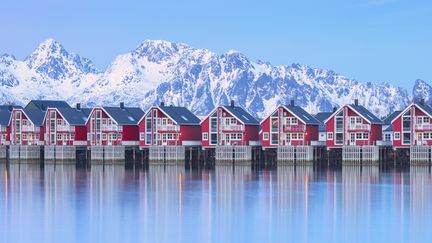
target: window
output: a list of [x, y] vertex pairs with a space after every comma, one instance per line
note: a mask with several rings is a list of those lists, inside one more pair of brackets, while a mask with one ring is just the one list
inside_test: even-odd
[[87, 140], [91, 140], [91, 138], [90, 133], [87, 133]]
[[118, 135], [118, 140], [122, 140], [122, 134], [120, 132]]
[[364, 140], [368, 140], [369, 138], [369, 133], [363, 133], [363, 138]]
[[215, 133], [211, 133], [210, 138], [210, 144], [217, 144], [217, 134]]
[[264, 132], [263, 135], [263, 140], [268, 140], [269, 138], [269, 133], [268, 132]]
[[107, 140], [107, 134], [106, 133], [102, 133], [102, 140]]
[[173, 138], [173, 134], [172, 133], [168, 133], [167, 135], [167, 139], [170, 140], [174, 139]]
[[140, 135], [140, 139], [142, 142], [145, 138], [145, 133], [141, 132]]
[[336, 133], [335, 142], [335, 144], [343, 144], [343, 133]]
[[57, 119], [57, 125], [60, 126], [62, 125], [62, 120], [61, 119]]
[[278, 119], [276, 118], [271, 118], [270, 122], [271, 124], [271, 132], [277, 132], [278, 130]]
[[328, 132], [327, 135], [327, 140], [333, 140], [333, 133], [332, 132]]
[[305, 139], [304, 138], [304, 134], [303, 133], [299, 133], [298, 135], [298, 139], [301, 140]]
[[399, 132], [395, 132], [394, 135], [394, 139], [396, 140], [400, 140], [400, 133]]
[[237, 134], [233, 133], [231, 135], [231, 140], [236, 140], [237, 138]]
[[362, 133], [356, 133], [356, 140], [361, 140], [362, 138]]
[[22, 140], [27, 140], [27, 134], [23, 134], [22, 136]]
[[57, 140], [62, 140], [62, 134], [57, 134]]
[[72, 133], [70, 135], [70, 140], [75, 140], [75, 135], [76, 134]]
[[242, 134], [240, 133], [237, 134], [237, 139], [240, 140], [242, 140]]
[[387, 134], [389, 133], [385, 134], [385, 141], [391, 141], [391, 134]]
[[64, 141], [68, 140], [68, 134], [63, 134], [63, 140], [66, 140]]
[[102, 119], [102, 125], [107, 125], [107, 119]]
[[297, 140], [298, 138], [297, 133], [293, 133], [291, 136], [292, 140]]
[[271, 136], [271, 144], [278, 144], [278, 134], [276, 133], [272, 133]]
[[146, 135], [146, 143], [148, 146], [151, 142], [151, 135], [152, 134], [148, 133]]
[[409, 133], [403, 133], [403, 138], [402, 136], [403, 140], [403, 144], [410, 144], [411, 140], [411, 134]]
[[202, 139], [205, 141], [209, 140], [208, 139], [208, 133], [203, 133], [202, 135]]

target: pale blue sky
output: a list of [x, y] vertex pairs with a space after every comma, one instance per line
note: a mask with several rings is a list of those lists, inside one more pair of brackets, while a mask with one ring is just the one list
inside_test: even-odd
[[69, 1], [53, 0], [26, 1], [14, 0], [3, 0], [0, 6], [0, 20], [2, 24], [0, 39], [0, 53], [14, 54], [17, 58], [22, 59], [32, 51], [40, 42], [48, 38], [53, 38], [59, 41], [69, 50], [90, 58], [101, 69], [105, 68], [115, 56], [133, 49], [146, 39], [159, 39], [187, 43], [195, 47], [207, 48], [220, 54], [231, 49], [238, 50], [251, 58], [270, 62], [275, 65], [297, 63], [318, 67], [331, 69], [348, 77], [363, 81], [381, 82], [386, 81], [411, 90], [415, 79], [420, 78], [432, 83], [432, 1], [422, 0], [405, 1], [401, 0], [307, 0], [231, 1], [227, 0], [211, 1], [196, 0], [176, 1], [161, 0], [157, 1], [133, 1], [125, 0], [116, 2], [80, 0]]

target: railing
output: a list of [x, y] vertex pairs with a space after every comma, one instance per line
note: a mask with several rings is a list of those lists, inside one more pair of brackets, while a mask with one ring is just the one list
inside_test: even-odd
[[417, 129], [415, 130], [432, 130], [432, 124], [416, 124], [415, 128]]
[[25, 125], [24, 127], [24, 124], [21, 128], [21, 131], [26, 132], [39, 132], [40, 130], [40, 128], [38, 127], [32, 126], [34, 125], [28, 126], [30, 125]]
[[117, 131], [121, 132], [122, 130], [122, 126], [114, 125], [102, 125], [101, 128], [102, 131]]
[[351, 130], [370, 130], [370, 128], [371, 128], [369, 124], [353, 124], [349, 123], [348, 125], [348, 129]]
[[62, 132], [74, 132], [74, 127], [72, 126], [67, 126], [59, 125], [55, 128], [57, 128], [57, 131]]
[[243, 125], [223, 125], [222, 128], [223, 131], [243, 131], [244, 128]]
[[283, 125], [283, 131], [305, 131], [306, 127], [306, 126], [301, 124], [299, 125]]
[[157, 128], [159, 131], [178, 131], [180, 130], [179, 126], [175, 125], [158, 125]]

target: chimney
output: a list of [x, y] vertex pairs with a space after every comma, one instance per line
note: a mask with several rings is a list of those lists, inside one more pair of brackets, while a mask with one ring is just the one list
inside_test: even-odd
[[120, 102], [120, 108], [123, 109], [124, 109], [124, 102]]
[[293, 100], [291, 100], [290, 103], [291, 106], [294, 106], [295, 105], [295, 101]]
[[76, 103], [76, 109], [79, 110], [81, 109], [81, 107], [80, 103]]
[[166, 105], [164, 104], [166, 103], [162, 102], [160, 104], [161, 107], [164, 107]]
[[234, 107], [235, 103], [234, 104], [234, 100], [231, 100], [230, 102], [230, 106], [233, 107]]
[[357, 106], [358, 106], [358, 99], [355, 99], [354, 101], [354, 105]]

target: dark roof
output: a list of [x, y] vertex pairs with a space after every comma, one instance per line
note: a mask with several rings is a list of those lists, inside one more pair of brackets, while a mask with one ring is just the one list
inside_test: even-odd
[[420, 107], [422, 109], [427, 113], [428, 113], [429, 116], [432, 116], [432, 107], [429, 106], [429, 105], [422, 103], [419, 102], [415, 104]]
[[45, 114], [45, 112], [38, 109], [30, 108], [24, 108], [24, 112], [28, 118], [29, 119], [30, 119], [35, 126], [41, 126], [43, 125], [43, 121]]
[[255, 118], [247, 112], [242, 108], [237, 106], [223, 106], [226, 110], [233, 114], [237, 119], [241, 120], [244, 124], [251, 125], [260, 125], [260, 124], [256, 118]]
[[391, 123], [402, 111], [395, 111], [392, 113], [383, 120], [383, 123], [386, 125], [390, 125]]
[[13, 108], [20, 109], [18, 108], [22, 108], [21, 106], [9, 105], [0, 105], [0, 111], [7, 111], [11, 112]]
[[370, 121], [371, 124], [382, 124], [383, 122], [382, 120], [377, 117], [363, 106], [359, 105], [358, 105], [353, 104], [349, 106], [356, 111], [359, 114], [365, 118]]
[[8, 126], [9, 125], [10, 115], [11, 117], [11, 112], [8, 111], [10, 110], [0, 110], [0, 125], [4, 126]]
[[170, 117], [179, 125], [199, 125], [200, 121], [200, 119], [194, 115], [191, 111], [184, 107], [170, 106], [159, 106], [158, 108], [160, 109]]
[[315, 118], [315, 117], [311, 115], [299, 106], [291, 105], [285, 105], [286, 108], [293, 114], [302, 120], [305, 124], [309, 124], [320, 125], [320, 121]]
[[83, 109], [90, 110], [92, 109], [83, 108], [78, 110], [79, 109], [73, 108], [67, 108], [59, 107], [61, 108], [57, 108], [57, 109], [61, 114], [64, 119], [71, 125], [85, 125], [88, 115]]
[[122, 108], [118, 107], [103, 107], [104, 110], [120, 125], [137, 125], [139, 121], [144, 114], [144, 113], [140, 108], [134, 107], [126, 107]]
[[316, 119], [322, 123], [324, 123], [324, 121], [328, 119], [333, 113], [334, 112], [320, 112], [315, 115], [314, 116]]
[[25, 109], [34, 109], [45, 110], [49, 107], [54, 108], [61, 108], [59, 107], [67, 108], [71, 108], [68, 103], [64, 102], [66, 101], [52, 100], [32, 100], [26, 105]]

